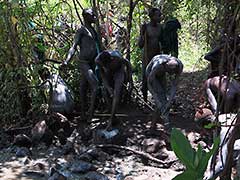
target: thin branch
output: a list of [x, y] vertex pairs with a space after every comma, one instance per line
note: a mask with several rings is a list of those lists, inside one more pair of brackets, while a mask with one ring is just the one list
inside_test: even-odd
[[99, 144], [101, 145], [96, 145], [97, 148], [111, 148], [116, 149], [120, 151], [121, 150], [129, 151], [133, 153], [141, 156], [156, 163], [162, 164], [164, 168], [169, 168], [176, 160], [165, 162], [161, 160], [156, 158], [149, 154], [141, 151], [135, 150], [131, 148], [124, 146], [117, 145], [111, 144]]
[[[77, 9], [75, 0], [73, 0], [75, 10], [78, 17], [82, 25], [83, 25], [83, 22], [79, 14]], [[80, 7], [81, 7], [81, 6], [80, 5]]]

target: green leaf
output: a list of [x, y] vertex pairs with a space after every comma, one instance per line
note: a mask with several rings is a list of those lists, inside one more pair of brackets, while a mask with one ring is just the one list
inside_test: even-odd
[[206, 129], [211, 129], [217, 126], [217, 124], [215, 123], [210, 123], [206, 125], [203, 127]]
[[194, 169], [194, 155], [195, 151], [192, 148], [189, 142], [186, 137], [185, 137], [181, 131], [174, 128], [171, 133], [171, 137], [170, 142], [171, 142], [171, 146], [176, 155], [181, 161], [185, 166], [186, 164], [187, 169]]
[[195, 168], [196, 170], [198, 166], [200, 161], [202, 160], [203, 154], [203, 150], [201, 146], [201, 145], [198, 144], [198, 148], [196, 153], [195, 154], [194, 163], [194, 167], [197, 167]]
[[199, 173], [202, 173], [202, 175], [205, 171], [207, 167], [208, 162], [210, 158], [217, 150], [219, 146], [220, 142], [220, 138], [218, 137], [214, 139], [214, 141], [213, 148], [208, 152], [206, 153], [205, 151], [203, 157], [199, 164], [198, 169]]

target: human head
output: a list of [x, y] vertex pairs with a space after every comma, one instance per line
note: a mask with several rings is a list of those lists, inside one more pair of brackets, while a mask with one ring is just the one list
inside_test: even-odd
[[102, 52], [99, 57], [101, 62], [103, 63], [107, 63], [111, 58], [111, 54], [107, 51], [106, 50]]
[[150, 9], [148, 14], [151, 20], [151, 21], [156, 22], [160, 22], [161, 18], [161, 10], [158, 8], [152, 8]]
[[172, 58], [167, 62], [166, 71], [170, 74], [172, 74], [177, 73], [179, 65], [177, 60], [175, 59], [177, 58]]
[[212, 112], [209, 108], [198, 107], [196, 110], [196, 112], [194, 118], [195, 123], [196, 121], [197, 126], [201, 128], [202, 132], [203, 133], [205, 134], [209, 132], [204, 128], [207, 124], [208, 125], [213, 122], [214, 122], [215, 118], [215, 117]]
[[85, 8], [87, 9], [83, 9], [82, 15], [85, 21], [85, 22], [94, 23], [95, 23], [96, 19], [96, 15], [95, 14], [91, 8]]

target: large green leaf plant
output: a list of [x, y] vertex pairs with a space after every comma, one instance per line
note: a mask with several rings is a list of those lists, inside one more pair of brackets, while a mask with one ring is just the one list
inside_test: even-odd
[[202, 147], [199, 144], [197, 150], [194, 150], [188, 140], [180, 130], [174, 128], [171, 133], [171, 139], [170, 137], [171, 147], [176, 155], [182, 163], [186, 166], [186, 170], [182, 173], [176, 176], [173, 180], [202, 180], [208, 164], [208, 162], [210, 158], [218, 148], [220, 142], [220, 138], [215, 138], [213, 148], [208, 152], [204, 151]]

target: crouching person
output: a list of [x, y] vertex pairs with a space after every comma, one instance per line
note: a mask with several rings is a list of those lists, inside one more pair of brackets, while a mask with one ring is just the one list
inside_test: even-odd
[[114, 120], [117, 107], [119, 103], [120, 98], [122, 94], [122, 90], [125, 82], [127, 84], [129, 81], [130, 89], [131, 90], [133, 86], [132, 74], [132, 70], [130, 62], [126, 59], [124, 59], [118, 51], [113, 51], [105, 50], [98, 55], [95, 60], [97, 66], [99, 67], [100, 71], [100, 75], [102, 79], [103, 83], [103, 85], [107, 91], [108, 95], [112, 98], [112, 103], [111, 116], [108, 123], [107, 129], [110, 129], [112, 126], [112, 121]]
[[41, 78], [44, 82], [43, 81], [42, 85], [44, 88], [49, 90], [49, 100], [48, 98], [49, 110], [52, 112], [58, 112], [66, 116], [71, 115], [72, 111], [73, 113], [74, 105], [74, 100], [71, 92], [64, 81], [60, 76], [61, 75], [53, 74], [51, 75], [48, 69], [44, 69], [39, 72]]
[[[183, 70], [183, 65], [181, 61], [175, 57], [168, 55], [163, 55], [165, 54], [161, 55], [158, 55], [154, 56], [148, 65], [146, 69], [146, 75], [148, 84], [148, 88], [153, 97], [156, 106], [155, 113], [156, 116], [153, 119], [151, 128], [154, 129], [156, 125], [156, 121], [158, 117], [162, 117], [160, 118], [163, 119], [166, 130], [170, 130], [170, 122], [168, 117], [170, 108], [176, 93], [176, 89], [179, 78]], [[170, 86], [168, 89], [167, 80], [167, 79], [168, 75], [171, 82], [170, 81]], [[172, 78], [170, 77], [173, 76]]]
[[[225, 172], [231, 172], [232, 165], [233, 165], [231, 160], [229, 159], [233, 159], [233, 154], [231, 150], [238, 152], [239, 152], [239, 147], [240, 143], [239, 138], [239, 122], [240, 120], [238, 116], [237, 118], [237, 114], [231, 113], [233, 114], [222, 114], [217, 117], [213, 115], [213, 114], [210, 109], [206, 108], [202, 109], [198, 110], [196, 114], [195, 115], [195, 120], [200, 127], [204, 128], [205, 125], [211, 124], [215, 124], [217, 125], [218, 129], [218, 135], [220, 138], [220, 142], [218, 150], [215, 153], [210, 159], [208, 162], [208, 166], [205, 172], [204, 176], [204, 180], [216, 179], [219, 175], [221, 177], [224, 179], [231, 179], [231, 177], [222, 177], [225, 176], [231, 176], [231, 174]], [[204, 129], [205, 134], [207, 134], [212, 137], [213, 133], [212, 129]], [[216, 126], [213, 126], [214, 129]], [[218, 122], [218, 124], [215, 123]]]

